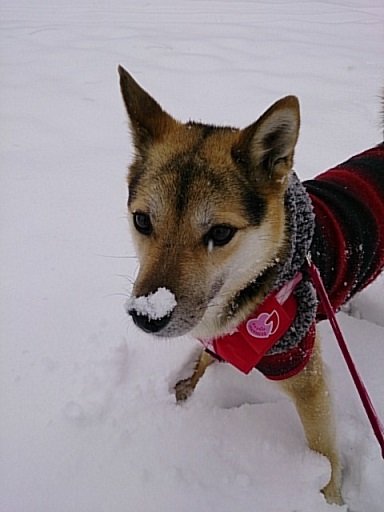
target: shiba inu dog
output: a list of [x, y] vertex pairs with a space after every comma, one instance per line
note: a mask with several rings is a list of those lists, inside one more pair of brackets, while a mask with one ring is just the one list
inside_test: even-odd
[[329, 502], [341, 504], [341, 467], [337, 448], [328, 388], [324, 375], [319, 342], [316, 335], [316, 322], [322, 315], [306, 265], [306, 256], [310, 251], [323, 277], [333, 304], [337, 308], [376, 276], [384, 266], [384, 184], [383, 175], [384, 145], [377, 146], [315, 179], [302, 184], [292, 169], [300, 122], [299, 104], [296, 97], [288, 96], [276, 102], [254, 123], [243, 129], [219, 127], [194, 122], [180, 123], [173, 118], [119, 66], [121, 90], [130, 121], [135, 153], [128, 175], [129, 197], [128, 204], [129, 216], [140, 264], [140, 268], [127, 309], [138, 327], [159, 337], [174, 337], [189, 333], [202, 342], [203, 348], [192, 377], [176, 384], [176, 398], [183, 401], [191, 393], [208, 366], [217, 359], [226, 360], [247, 373], [255, 367], [270, 379], [279, 381], [282, 389], [292, 398], [302, 422], [310, 448], [326, 456], [331, 463], [331, 479], [322, 491]]

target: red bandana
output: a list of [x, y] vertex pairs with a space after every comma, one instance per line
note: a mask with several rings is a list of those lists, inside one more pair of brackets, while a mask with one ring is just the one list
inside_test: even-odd
[[211, 340], [200, 340], [206, 348], [244, 373], [248, 374], [257, 364], [271, 347], [281, 339], [293, 323], [297, 310], [297, 302], [293, 292], [296, 286], [302, 280], [302, 275], [299, 271], [293, 279], [284, 285], [279, 291], [269, 294], [250, 317], [238, 326], [234, 332]]

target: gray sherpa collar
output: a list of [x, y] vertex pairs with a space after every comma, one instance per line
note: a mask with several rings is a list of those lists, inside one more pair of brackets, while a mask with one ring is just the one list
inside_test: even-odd
[[297, 346], [308, 332], [310, 327], [315, 320], [317, 307], [316, 293], [305, 268], [305, 258], [309, 251], [314, 233], [315, 219], [310, 198], [296, 174], [292, 172], [289, 177], [289, 182], [285, 198], [286, 218], [289, 246], [285, 259], [276, 264], [276, 272], [271, 291], [279, 290], [287, 282], [292, 279], [297, 272], [302, 271], [303, 279], [297, 286], [294, 293], [297, 299], [298, 307], [297, 314], [292, 325], [282, 339], [268, 351], [266, 355], [270, 355], [285, 352]]

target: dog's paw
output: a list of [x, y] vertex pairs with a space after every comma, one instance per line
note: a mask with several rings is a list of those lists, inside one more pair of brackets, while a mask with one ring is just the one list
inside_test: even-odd
[[326, 500], [329, 504], [343, 505], [344, 503], [339, 486], [335, 485], [335, 483], [331, 480], [328, 484], [328, 485], [323, 488], [322, 491]]
[[189, 378], [181, 380], [175, 384], [175, 394], [177, 402], [182, 402], [188, 399], [192, 394], [194, 390], [194, 387], [192, 382], [192, 378]]

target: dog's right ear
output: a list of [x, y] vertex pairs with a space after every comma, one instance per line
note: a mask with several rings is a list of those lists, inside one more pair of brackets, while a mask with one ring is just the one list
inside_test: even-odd
[[118, 70], [120, 77], [120, 83], [121, 91], [130, 121], [135, 146], [139, 152], [145, 151], [147, 147], [156, 142], [161, 140], [172, 128], [177, 122], [161, 108], [159, 104], [143, 89], [139, 85], [123, 67], [119, 65]]

